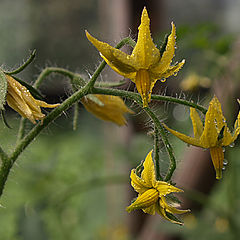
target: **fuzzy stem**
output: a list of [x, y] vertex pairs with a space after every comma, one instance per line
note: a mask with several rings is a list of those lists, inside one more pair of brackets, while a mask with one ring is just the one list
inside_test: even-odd
[[163, 180], [162, 175], [161, 177], [161, 173], [159, 154], [159, 135], [158, 137], [159, 133], [158, 129], [155, 124], [154, 135], [154, 157], [155, 163], [156, 175], [156, 179], [159, 180]]
[[[17, 145], [15, 149], [5, 163], [1, 166], [0, 173], [0, 196], [2, 195], [5, 184], [10, 170], [18, 157], [21, 153], [32, 141], [36, 136], [54, 120], [58, 117], [66, 110], [75, 103], [80, 100], [83, 96], [87, 94], [89, 90], [90, 89], [86, 86], [76, 92], [67, 99], [58, 107], [54, 109], [46, 116], [42, 122], [42, 124], [38, 123]], [[0, 150], [0, 156], [5, 158], [5, 156], [4, 152]]]
[[26, 62], [22, 63], [24, 64], [22, 65], [16, 69], [10, 72], [6, 71], [7, 72], [3, 72], [9, 75], [13, 75], [18, 73], [24, 70], [34, 59], [36, 55], [36, 50], [33, 50], [30, 55], [28, 59], [27, 58]]
[[58, 73], [70, 78], [70, 79], [74, 78], [77, 74], [74, 73], [65, 69], [56, 67], [47, 67], [49, 68], [45, 68], [38, 77], [33, 86], [35, 88], [39, 88], [39, 87], [44, 79], [45, 78], [52, 73]]
[[[123, 90], [115, 89], [99, 88], [93, 87], [91, 93], [96, 94], [114, 95], [115, 96], [126, 97], [130, 99], [141, 99], [139, 94], [137, 93], [127, 91]], [[185, 100], [179, 99], [173, 98], [175, 97], [156, 95], [152, 95], [151, 98], [152, 99], [160, 101], [163, 101], [175, 103], [187, 106], [192, 107], [199, 110], [200, 111], [204, 114], [206, 114], [207, 110], [206, 108], [202, 106], [192, 102]]]
[[150, 108], [146, 107], [144, 109], [145, 111], [150, 117], [153, 121], [155, 126], [157, 127], [160, 134], [162, 138], [163, 143], [168, 153], [170, 161], [170, 163], [168, 171], [164, 179], [164, 181], [169, 181], [171, 178], [176, 168], [176, 161], [174, 156], [172, 147], [169, 142], [164, 129], [162, 125], [157, 117], [152, 111]]
[[17, 144], [19, 143], [24, 136], [25, 135], [25, 131], [26, 123], [27, 119], [22, 117], [20, 121], [18, 133], [17, 138]]
[[2, 161], [2, 163], [6, 162], [8, 158], [8, 156], [0, 146], [0, 157]]

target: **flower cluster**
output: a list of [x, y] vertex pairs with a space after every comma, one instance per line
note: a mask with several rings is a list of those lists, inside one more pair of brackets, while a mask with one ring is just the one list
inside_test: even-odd
[[167, 195], [176, 192], [183, 192], [183, 190], [173, 186], [166, 182], [162, 181], [157, 181], [155, 171], [155, 169], [152, 157], [152, 151], [150, 151], [147, 156], [143, 164], [143, 168], [141, 175], [141, 177], [137, 175], [136, 170], [137, 169], [133, 169], [130, 176], [131, 180], [131, 185], [139, 195], [135, 201], [129, 206], [125, 209], [129, 212], [136, 209], [142, 209], [146, 213], [153, 215], [157, 212], [160, 215], [167, 220], [173, 223], [182, 224], [176, 217], [172, 218], [172, 214], [181, 214], [189, 212], [189, 210], [182, 210], [176, 209], [173, 205], [173, 201], [167, 198]]
[[[231, 145], [237, 138], [240, 133], [240, 111], [236, 119], [233, 132], [229, 130], [218, 99], [215, 95], [209, 105], [208, 110], [202, 111], [206, 114], [204, 122], [200, 116], [196, 109], [198, 105], [190, 108], [190, 116], [193, 127], [194, 136], [191, 137], [170, 128], [164, 123], [161, 123], [148, 106], [152, 98], [152, 90], [157, 80], [164, 82], [167, 78], [178, 73], [183, 66], [186, 60], [183, 60], [179, 63], [171, 64], [175, 53], [176, 29], [174, 23], [171, 24], [171, 32], [160, 50], [156, 47], [151, 37], [150, 26], [150, 20], [146, 8], [143, 8], [137, 41], [130, 55], [122, 51], [96, 39], [86, 31], [86, 36], [91, 43], [95, 46], [104, 60], [114, 71], [135, 83], [138, 93], [131, 93], [133, 97], [129, 97], [131, 94], [119, 89], [115, 92], [110, 90], [104, 92], [104, 88], [100, 89], [101, 91], [94, 86], [95, 82], [92, 77], [88, 83], [83, 80], [79, 81], [79, 86], [73, 86], [73, 79], [79, 79], [79, 75], [67, 72], [64, 74], [71, 78], [74, 94], [70, 97], [58, 108], [53, 111], [54, 115], [59, 109], [63, 111], [75, 103], [78, 107], [78, 101], [82, 103], [86, 110], [102, 120], [112, 122], [120, 126], [126, 125], [127, 121], [124, 115], [134, 113], [124, 102], [119, 96], [128, 97], [138, 103], [152, 119], [154, 123], [155, 134], [154, 151], [150, 151], [142, 164], [135, 169], [132, 169], [130, 176], [132, 186], [138, 194], [137, 198], [125, 209], [129, 212], [140, 209], [153, 216], [156, 212], [165, 219], [173, 223], [183, 224], [174, 214], [183, 214], [190, 211], [177, 209], [178, 205], [173, 193], [184, 192], [169, 181], [175, 169], [175, 165], [171, 168], [171, 164], [169, 164], [169, 173], [163, 178], [160, 172], [159, 149], [159, 135], [161, 135], [164, 145], [169, 154], [170, 163], [176, 163], [166, 135], [165, 134], [165, 129], [181, 140], [188, 144], [206, 149], [210, 149], [211, 158], [216, 172], [216, 179], [222, 178], [222, 171], [224, 159], [224, 151], [223, 147]], [[5, 73], [0, 68], [0, 90], [2, 94], [0, 97], [0, 111], [4, 109], [3, 105], [6, 103], [23, 117], [28, 119], [35, 124], [39, 121], [43, 124], [36, 127], [43, 127], [45, 115], [42, 112], [41, 107], [48, 108], [55, 108], [60, 104], [51, 104], [35, 99], [27, 87], [19, 81], [13, 78], [10, 73]], [[200, 76], [191, 75], [182, 86], [186, 90], [194, 90], [197, 86], [209, 87], [209, 79], [198, 77]], [[30, 141], [26, 141], [16, 154], [13, 154], [13, 162]], [[12, 160], [0, 149], [0, 153], [2, 160]], [[28, 139], [33, 139], [35, 132], [33, 131]], [[0, 182], [5, 183], [7, 177], [3, 174], [4, 180]], [[195, 105], [190, 103], [184, 105], [193, 106]], [[63, 112], [59, 111], [59, 115]], [[10, 170], [11, 166], [6, 170]], [[117, 94], [120, 92], [124, 94]]]

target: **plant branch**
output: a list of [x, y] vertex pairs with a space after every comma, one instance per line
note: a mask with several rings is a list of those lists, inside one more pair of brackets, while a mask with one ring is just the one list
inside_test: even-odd
[[4, 71], [5, 74], [12, 75], [16, 74], [24, 70], [34, 59], [36, 55], [36, 50], [33, 50], [30, 55], [28, 59], [27, 58], [26, 62], [22, 63], [24, 64], [22, 65], [16, 69], [10, 72], [6, 71]]
[[[131, 99], [136, 99], [140, 100], [141, 99], [139, 94], [137, 93], [127, 91], [123, 90], [116, 89], [102, 88], [98, 88], [94, 87], [93, 89], [92, 87], [91, 93], [96, 94], [114, 95], [116, 96], [125, 97]], [[175, 103], [183, 105], [197, 109], [203, 113], [204, 114], [206, 114], [207, 110], [206, 108], [202, 106], [192, 102], [185, 100], [181, 99], [177, 99], [173, 97], [167, 96], [156, 95], [152, 95], [151, 98], [151, 99], [161, 101], [163, 101]]]
[[150, 117], [153, 121], [156, 128], [157, 127], [158, 130], [162, 138], [163, 143], [168, 153], [169, 159], [170, 159], [170, 163], [168, 171], [164, 179], [164, 181], [169, 181], [171, 178], [176, 168], [176, 161], [174, 156], [172, 147], [169, 142], [164, 129], [162, 125], [157, 117], [150, 108], [146, 107], [144, 109], [145, 111]]

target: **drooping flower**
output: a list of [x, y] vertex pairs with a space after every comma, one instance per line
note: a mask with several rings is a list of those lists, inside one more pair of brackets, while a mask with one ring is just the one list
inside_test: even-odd
[[129, 212], [136, 209], [142, 209], [146, 213], [153, 215], [157, 212], [159, 214], [164, 218], [169, 221], [173, 223], [182, 224], [182, 222], [178, 221], [173, 214], [182, 214], [190, 211], [188, 210], [180, 210], [174, 207], [171, 200], [169, 204], [168, 194], [175, 192], [182, 192], [184, 191], [173, 186], [166, 182], [162, 181], [157, 181], [155, 173], [155, 169], [152, 157], [152, 151], [150, 151], [147, 156], [143, 164], [144, 169], [141, 174], [141, 177], [138, 176], [136, 169], [133, 169], [130, 176], [131, 180], [131, 184], [134, 189], [139, 194], [136, 200], [129, 206], [125, 209]]
[[88, 111], [94, 115], [98, 118], [105, 121], [109, 121], [115, 123], [120, 126], [125, 125], [126, 125], [126, 120], [124, 116], [125, 113], [129, 113], [133, 114], [134, 112], [126, 106], [122, 99], [120, 97], [116, 96], [105, 95], [97, 94], [89, 94], [81, 99], [82, 104], [83, 104], [87, 111]]
[[136, 45], [133, 50], [131, 56], [113, 47], [106, 43], [99, 41], [93, 37], [86, 31], [86, 35], [88, 39], [98, 50], [101, 54], [102, 57], [111, 68], [118, 73], [123, 76], [130, 79], [136, 84], [137, 89], [140, 94], [142, 98], [143, 104], [143, 108], [147, 106], [151, 99], [151, 93], [154, 86], [157, 80], [160, 79], [163, 81], [168, 77], [175, 74], [180, 70], [183, 65], [185, 61], [184, 60], [181, 62], [172, 66], [171, 65], [172, 60], [174, 56], [175, 50], [175, 37], [176, 30], [174, 25], [172, 22], [172, 29], [171, 33], [168, 37], [168, 40], [166, 46], [165, 51], [161, 54], [158, 48], [154, 44], [151, 37], [150, 28], [150, 20], [146, 8], [144, 8], [142, 13], [141, 22], [139, 29], [138, 39]]
[[43, 120], [44, 116], [46, 115], [41, 112], [41, 107], [48, 108], [54, 108], [60, 105], [61, 104], [47, 104], [46, 102], [34, 99], [33, 97], [27, 88], [22, 85], [17, 81], [15, 79], [8, 75], [6, 75], [7, 79], [8, 86], [7, 89], [7, 94], [6, 99], [9, 106], [19, 113], [22, 117], [27, 118], [33, 123], [36, 124], [36, 120]]
[[233, 134], [232, 134], [227, 126], [226, 120], [222, 112], [221, 105], [219, 101], [216, 96], [211, 100], [205, 119], [204, 127], [199, 115], [195, 109], [196, 108], [190, 108], [190, 115], [192, 122], [194, 134], [194, 137], [190, 137], [171, 129], [164, 124], [163, 124], [166, 129], [174, 135], [183, 141], [189, 144], [199, 147], [205, 148], [205, 149], [209, 148], [212, 160], [216, 173], [216, 178], [220, 180], [222, 176], [222, 172], [224, 157], [224, 151], [223, 146], [227, 146], [232, 144], [236, 139], [240, 132], [240, 111], [235, 122]]

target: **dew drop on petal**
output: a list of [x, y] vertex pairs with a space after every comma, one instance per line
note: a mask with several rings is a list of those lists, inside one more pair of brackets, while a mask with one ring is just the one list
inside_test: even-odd
[[226, 168], [224, 167], [222, 167], [223, 172]]
[[223, 146], [222, 150], [224, 154], [225, 151], [225, 148]]
[[229, 163], [228, 162], [225, 158], [223, 161], [223, 165], [225, 166]]
[[234, 147], [235, 145], [235, 143], [233, 142], [228, 146], [230, 147]]

